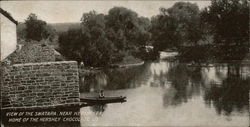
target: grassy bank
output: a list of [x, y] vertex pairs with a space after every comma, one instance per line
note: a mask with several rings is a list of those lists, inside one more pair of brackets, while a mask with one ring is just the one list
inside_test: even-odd
[[123, 67], [134, 66], [143, 64], [145, 62], [143, 60], [136, 58], [131, 55], [127, 55], [129, 56], [125, 56], [121, 62], [115, 63], [110, 66], [113, 67]]
[[[127, 67], [136, 66], [144, 64], [144, 61], [140, 59], [134, 57], [130, 55], [129, 56], [125, 56], [121, 62], [118, 62], [110, 65], [108, 68], [116, 68]], [[100, 72], [102, 68], [103, 69], [108, 67], [84, 67], [79, 69], [80, 76], [87, 75], [93, 75]]]

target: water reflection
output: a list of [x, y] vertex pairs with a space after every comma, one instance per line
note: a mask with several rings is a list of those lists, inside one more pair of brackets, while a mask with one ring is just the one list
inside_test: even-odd
[[91, 110], [98, 116], [101, 116], [107, 107], [107, 105], [105, 104], [101, 104], [99, 105], [95, 105], [91, 106]]
[[[172, 91], [176, 91], [173, 93], [173, 97], [171, 101], [172, 103], [170, 104], [174, 105], [178, 105], [182, 103], [188, 102], [188, 99], [190, 99], [194, 96], [196, 95], [200, 95], [200, 88], [202, 84], [201, 75], [201, 69], [199, 68], [189, 68], [185, 65], [184, 64], [180, 64], [170, 69], [167, 74], [168, 79], [171, 83], [171, 85]], [[169, 99], [166, 100], [164, 99], [164, 105], [167, 106], [166, 103], [168, 103]], [[168, 97], [168, 94], [164, 94], [167, 95]], [[166, 98], [165, 96], [163, 97]]]
[[248, 110], [249, 105], [248, 101], [249, 97], [249, 90], [250, 78], [245, 75], [246, 74], [241, 73], [240, 65], [229, 65], [228, 67], [228, 71], [227, 73], [228, 77], [223, 80], [221, 84], [211, 83], [211, 88], [206, 90], [204, 99], [206, 100], [209, 105], [213, 104], [218, 114], [222, 114], [229, 115], [235, 110], [239, 112], [247, 112]]
[[107, 85], [107, 75], [103, 72], [98, 72], [97, 74], [93, 75], [87, 75], [83, 77], [81, 77], [80, 82], [80, 83], [84, 84], [83, 83], [86, 85], [81, 85], [80, 88], [80, 92], [97, 92], [97, 90], [100, 91], [98, 90], [104, 89]]
[[81, 92], [90, 92], [97, 91], [101, 89], [116, 90], [120, 89], [133, 88], [137, 87], [142, 84], [138, 84], [134, 82], [132, 82], [136, 80], [144, 77], [143, 72], [145, 68], [144, 66], [141, 66], [137, 67], [126, 68], [116, 69], [107, 69], [95, 74], [96, 75], [91, 75], [83, 77], [81, 77], [81, 81], [83, 81], [80, 89]]
[[[92, 111], [91, 119], [92, 118], [98, 117], [99, 121], [94, 123], [90, 122], [84, 123], [84, 125], [151, 125], [167, 125], [171, 126], [186, 125], [202, 125], [202, 123], [207, 123], [204, 125], [210, 125], [208, 121], [215, 121], [210, 124], [213, 125], [215, 124], [219, 126], [226, 125], [248, 125], [248, 118], [249, 114], [248, 103], [248, 95], [250, 80], [250, 67], [247, 65], [243, 65], [238, 63], [224, 64], [215, 64], [215, 66], [209, 67], [190, 67], [183, 63], [163, 61], [158, 61], [154, 62], [149, 62], [141, 66], [130, 68], [125, 68], [105, 70], [93, 76], [85, 77], [83, 85], [84, 88], [81, 96], [96, 96], [92, 91], [96, 91], [99, 89], [105, 89], [105, 94], [108, 96], [118, 96], [123, 95], [127, 96], [127, 102], [123, 104], [109, 104], [109, 108], [103, 107], [91, 107], [81, 109], [84, 111]], [[118, 119], [121, 121], [113, 124], [108, 122], [112, 119]], [[186, 119], [192, 116], [192, 120]], [[134, 124], [129, 124], [132, 120]], [[202, 118], [200, 113], [203, 113]], [[149, 122], [142, 122], [145, 120]], [[177, 121], [173, 119], [179, 119]], [[106, 117], [111, 117], [110, 119]]]

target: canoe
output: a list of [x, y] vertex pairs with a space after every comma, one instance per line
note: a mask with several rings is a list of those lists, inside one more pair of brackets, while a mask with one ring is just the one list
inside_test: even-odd
[[126, 97], [122, 96], [120, 97], [107, 97], [103, 98], [95, 97], [88, 97], [80, 98], [81, 102], [94, 103], [108, 103], [121, 102], [125, 102], [126, 101]]

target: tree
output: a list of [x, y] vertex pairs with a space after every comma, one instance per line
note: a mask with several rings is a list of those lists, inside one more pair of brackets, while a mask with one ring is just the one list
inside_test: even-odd
[[69, 59], [73, 59], [78, 61], [79, 62], [83, 61], [84, 62], [86, 66], [106, 66], [113, 62], [114, 58], [114, 54], [115, 48], [111, 41], [107, 38], [106, 34], [105, 23], [105, 18], [103, 14], [98, 14], [94, 11], [92, 11], [88, 13], [84, 13], [81, 19], [81, 28], [79, 29], [71, 29], [65, 33], [61, 34], [59, 38], [59, 41], [61, 52], [66, 55]]
[[26, 39], [29, 39], [39, 41], [43, 39], [48, 39], [48, 37], [51, 41], [54, 38], [55, 34], [55, 32], [52, 28], [48, 26], [46, 22], [42, 20], [39, 20], [35, 14], [31, 13], [25, 21], [26, 29]]
[[167, 48], [171, 48], [176, 47], [187, 44], [192, 45], [197, 44], [197, 43], [201, 38], [201, 34], [199, 13], [199, 9], [197, 5], [187, 2], [176, 2], [172, 7], [167, 9], [165, 8], [160, 8], [160, 14], [156, 16], [152, 17], [151, 21], [152, 25], [151, 29], [152, 35], [152, 40], [154, 41], [154, 45], [157, 51], [158, 50], [163, 50]]
[[[129, 9], [122, 7], [115, 7], [111, 9], [110, 9], [108, 14], [106, 17], [107, 21], [106, 22], [106, 27], [109, 28], [109, 34], [110, 40], [114, 41], [115, 46], [119, 48], [121, 50], [130, 50], [136, 48], [136, 47], [145, 45], [149, 38], [150, 37], [148, 31], [150, 26], [150, 22], [149, 19], [142, 17], [138, 17], [137, 13]], [[143, 40], [141, 38], [145, 37]], [[115, 35], [110, 35], [113, 34]]]
[[180, 35], [182, 43], [195, 44], [201, 39], [200, 24], [200, 18], [198, 5], [187, 2], [177, 2], [174, 6], [168, 9], [167, 10], [167, 11], [169, 15], [174, 21], [175, 24], [176, 22], [177, 29], [176, 27], [176, 32]]
[[247, 0], [212, 0], [211, 5], [203, 10], [201, 14], [201, 18], [204, 23], [209, 29], [210, 34], [213, 35], [214, 39], [214, 44], [216, 45], [215, 56], [222, 60], [229, 60], [236, 59], [240, 60], [245, 56], [248, 51], [249, 45], [249, 8]]
[[134, 11], [121, 7], [115, 7], [109, 10], [108, 15], [100, 14], [96, 13], [95, 11], [91, 11], [82, 15], [81, 22], [81, 29], [73, 29], [61, 34], [59, 38], [60, 49], [62, 54], [66, 55], [69, 59], [73, 59], [79, 62], [83, 61], [87, 66], [106, 66], [113, 63], [122, 61], [125, 55], [135, 55], [140, 47], [147, 45], [150, 39], [151, 35], [149, 32], [150, 27], [150, 23], [149, 19], [142, 17], [138, 17]]
[[81, 52], [85, 49], [82, 46], [81, 41], [82, 43], [83, 39], [81, 32], [81, 29], [70, 29], [66, 32], [64, 32], [59, 35], [59, 40], [58, 38], [59, 45], [59, 49], [61, 54], [65, 56], [69, 59], [78, 61], [78, 62], [82, 61], [82, 54]]
[[129, 32], [131, 31], [138, 26], [138, 17], [137, 13], [133, 11], [123, 7], [115, 7], [111, 9], [110, 9], [108, 14], [106, 18], [107, 18], [107, 27], [112, 28], [115, 30], [113, 31], [118, 31], [120, 29], [125, 30], [123, 31]]
[[153, 17], [152, 17], [151, 21], [152, 27], [150, 31], [152, 34], [152, 38], [154, 49], [157, 52], [163, 50], [167, 49], [165, 48], [170, 48], [175, 47], [178, 45], [179, 41], [178, 38], [179, 40], [178, 34], [176, 34], [175, 29], [176, 31], [176, 26], [172, 18], [166, 15], [158, 15]]
[[98, 14], [94, 11], [91, 11], [91, 12], [83, 14], [81, 21], [82, 21], [81, 26], [82, 24], [82, 33], [86, 40], [85, 48], [85, 52], [84, 56], [88, 59], [85, 59], [85, 63], [86, 62], [92, 65], [97, 64], [94, 66], [100, 66], [101, 64], [106, 65], [112, 63], [112, 56], [115, 49], [110, 40], [107, 38], [106, 33], [105, 22], [106, 24], [105, 17], [103, 14]]
[[139, 45], [137, 46], [141, 46], [143, 47], [150, 44], [151, 34], [149, 31], [151, 27], [151, 23], [149, 19], [145, 17], [139, 17], [138, 20], [138, 25], [139, 23], [138, 27], [139, 31], [138, 29], [139, 33], [138, 31], [136, 37], [136, 43]]
[[205, 23], [210, 26], [210, 33], [214, 35], [214, 41], [215, 43], [226, 44], [230, 44], [234, 43], [236, 44], [245, 43], [249, 41], [249, 8], [247, 0], [212, 0], [211, 5], [203, 10], [201, 14], [202, 20]]

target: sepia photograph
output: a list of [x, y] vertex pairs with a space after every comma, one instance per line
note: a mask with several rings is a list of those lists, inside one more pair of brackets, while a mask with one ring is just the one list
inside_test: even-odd
[[249, 0], [243, 0], [72, 0], [58, 1], [54, 0], [22, 1], [2, 0], [0, 4], [0, 59], [0, 86], [1, 127], [61, 127], [110, 126], [155, 126], [174, 127], [178, 126], [187, 127], [208, 127], [250, 127], [249, 103], [250, 91], [250, 65]]

